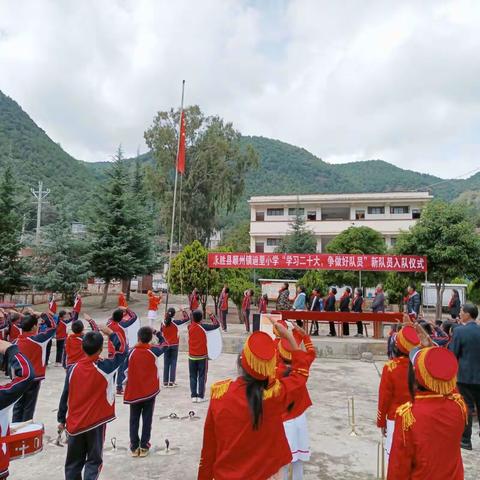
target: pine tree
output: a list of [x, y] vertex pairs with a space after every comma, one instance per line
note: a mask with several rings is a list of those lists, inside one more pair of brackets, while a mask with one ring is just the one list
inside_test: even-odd
[[16, 195], [17, 187], [11, 168], [8, 164], [0, 181], [0, 293], [8, 293], [13, 294], [20, 288], [26, 284], [25, 279], [25, 275], [27, 267], [27, 263], [25, 259], [19, 257], [19, 253], [22, 246], [21, 240], [22, 220]]
[[58, 222], [45, 228], [42, 243], [36, 260], [33, 281], [34, 285], [41, 289], [61, 293], [66, 305], [73, 305], [74, 295], [87, 280], [90, 273], [85, 241], [73, 237], [69, 223], [63, 219]]
[[122, 150], [119, 146], [113, 163], [107, 174], [108, 178], [106, 183], [97, 195], [90, 227], [91, 237], [90, 249], [91, 255], [91, 267], [95, 275], [103, 279], [105, 284], [101, 305], [103, 307], [107, 297], [110, 282], [114, 279], [129, 279], [136, 275], [149, 272], [153, 269], [154, 263], [153, 241], [151, 231], [145, 224], [145, 210], [134, 197], [131, 191], [130, 178], [124, 162]]

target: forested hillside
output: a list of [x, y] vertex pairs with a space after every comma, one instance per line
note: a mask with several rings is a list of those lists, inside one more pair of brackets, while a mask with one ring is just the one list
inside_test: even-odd
[[30, 187], [36, 187], [40, 179], [51, 191], [49, 201], [56, 204], [61, 203], [71, 211], [80, 208], [96, 184], [96, 180], [86, 163], [75, 159], [65, 152], [60, 146], [50, 139], [46, 133], [34, 123], [32, 119], [21, 108], [16, 102], [0, 91], [0, 170], [8, 161], [12, 165], [16, 176], [20, 183], [21, 193], [27, 197]]
[[[480, 189], [480, 172], [465, 180], [454, 180], [446, 181], [434, 176], [403, 169], [380, 160], [372, 160], [342, 164], [329, 164], [304, 149], [280, 141], [258, 136], [244, 136], [241, 141], [244, 145], [251, 144], [259, 154], [260, 166], [247, 174], [245, 193], [234, 214], [223, 219], [226, 225], [248, 218], [248, 205], [246, 200], [253, 195], [320, 193], [375, 192], [425, 189], [429, 188], [435, 196], [448, 200], [457, 199], [464, 191], [469, 198]], [[10, 161], [21, 184], [20, 194], [29, 199], [29, 187], [35, 187], [40, 179], [51, 191], [49, 202], [66, 208], [73, 217], [84, 208], [85, 201], [104, 178], [108, 162], [87, 163], [75, 159], [67, 153], [33, 122], [15, 101], [0, 92], [0, 168]], [[149, 152], [138, 156], [141, 164], [154, 163], [153, 155]], [[128, 159], [133, 167], [135, 159]]]

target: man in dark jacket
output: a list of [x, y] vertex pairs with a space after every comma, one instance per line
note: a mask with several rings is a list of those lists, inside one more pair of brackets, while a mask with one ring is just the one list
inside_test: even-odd
[[[461, 325], [453, 331], [453, 337], [449, 347], [456, 356], [459, 363], [459, 368], [457, 378], [457, 386], [465, 401], [468, 407], [468, 423], [465, 428], [462, 439], [461, 447], [468, 450], [472, 450], [471, 436], [472, 434], [472, 415], [475, 409], [480, 413], [480, 327], [476, 322], [478, 315], [478, 308], [472, 304], [466, 304], [461, 308], [460, 315]], [[480, 414], [478, 417], [480, 423]]]
[[[335, 310], [336, 298], [337, 290], [335, 287], [331, 287], [328, 294], [327, 298], [325, 299], [324, 308], [325, 311], [330, 311], [334, 312]], [[329, 321], [329, 328], [330, 332], [327, 336], [336, 336], [335, 326], [333, 321]]]
[[420, 296], [416, 290], [415, 284], [408, 285], [407, 313], [410, 315], [415, 315], [415, 318], [418, 318], [420, 311], [420, 307], [421, 303]]
[[383, 286], [384, 285], [380, 284], [376, 287], [375, 295], [372, 304], [372, 311], [373, 313], [384, 312], [385, 310], [385, 296], [383, 290]]

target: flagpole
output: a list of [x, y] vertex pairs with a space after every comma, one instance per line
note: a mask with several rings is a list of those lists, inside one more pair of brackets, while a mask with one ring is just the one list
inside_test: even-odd
[[181, 104], [179, 124], [178, 140], [177, 149], [177, 153], [175, 165], [175, 174], [174, 191], [172, 211], [171, 233], [170, 237], [169, 256], [169, 260], [167, 278], [167, 294], [165, 304], [165, 314], [168, 307], [170, 288], [171, 268], [173, 250], [174, 232], [175, 219], [176, 203], [177, 187], [178, 177], [178, 155], [180, 147], [182, 123], [182, 116], [184, 103], [184, 99], [185, 79], [182, 82], [182, 89]]

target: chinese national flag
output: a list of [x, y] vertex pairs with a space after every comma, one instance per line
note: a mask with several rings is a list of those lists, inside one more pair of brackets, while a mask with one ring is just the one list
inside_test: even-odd
[[185, 155], [186, 151], [185, 142], [185, 118], [183, 110], [181, 114], [180, 131], [180, 136], [178, 152], [177, 157], [177, 171], [181, 174], [185, 174]]

